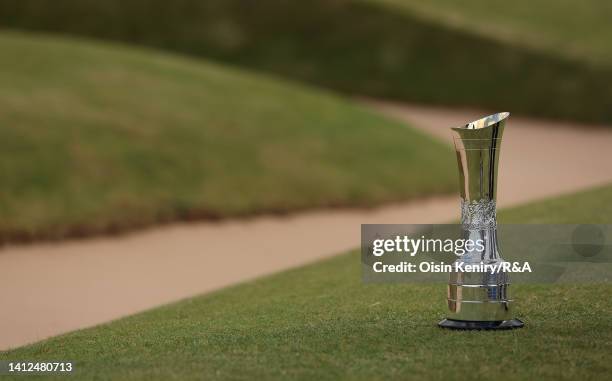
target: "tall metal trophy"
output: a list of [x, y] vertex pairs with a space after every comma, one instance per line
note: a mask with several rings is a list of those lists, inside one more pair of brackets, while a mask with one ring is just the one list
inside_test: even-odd
[[[497, 238], [496, 215], [496, 188], [501, 140], [506, 120], [510, 114], [506, 112], [491, 115], [457, 128], [453, 128], [455, 148], [459, 167], [461, 188], [461, 211], [462, 237], [473, 241], [482, 240], [483, 245], [473, 248], [457, 259], [455, 265], [464, 263], [454, 269], [464, 269], [466, 265], [477, 265], [481, 264], [498, 265], [504, 262], [500, 255]], [[523, 322], [513, 317], [512, 310], [512, 301], [509, 291], [509, 278], [507, 272], [468, 272], [459, 270], [451, 273], [448, 288], [448, 306], [450, 311], [446, 318], [439, 323], [439, 327], [457, 329], [504, 329], [519, 328], [523, 326]]]

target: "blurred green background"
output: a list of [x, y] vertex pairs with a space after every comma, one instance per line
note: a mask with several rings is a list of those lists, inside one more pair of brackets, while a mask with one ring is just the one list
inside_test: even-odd
[[306, 2], [279, 0], [176, 0], [104, 0], [0, 0], [0, 241], [56, 238], [113, 232], [169, 221], [281, 213], [316, 207], [365, 206], [455, 191], [456, 178], [451, 149], [412, 129], [371, 112], [352, 101], [354, 96], [442, 105], [511, 110], [514, 114], [606, 124], [612, 123], [612, 22], [612, 7], [606, 1], [588, 0], [577, 4], [566, 1], [471, 1], [317, 0]]
[[2, 105], [0, 137], [1, 167], [0, 236], [9, 241], [111, 232], [178, 219], [215, 218], [263, 213], [279, 213], [311, 207], [366, 206], [388, 201], [447, 192], [455, 188], [454, 167], [446, 165], [452, 150], [429, 137], [386, 119], [328, 93], [208, 63], [141, 50], [96, 43], [6, 33], [0, 34], [0, 101]]
[[441, 0], [430, 2], [390, 0], [316, 0], [305, 2], [286, 0], [179, 0], [170, 2], [157, 0], [57, 0], [52, 3], [42, 0], [4, 0], [0, 9], [0, 24], [13, 27], [111, 39], [184, 53], [265, 71], [334, 89], [343, 93], [442, 104], [511, 109], [516, 113], [593, 122], [612, 122], [612, 79], [610, 38], [612, 34], [612, 6], [603, 0], [588, 0], [579, 2], [545, 0], [535, 3], [525, 0], [510, 2], [475, 0], [460, 2]]

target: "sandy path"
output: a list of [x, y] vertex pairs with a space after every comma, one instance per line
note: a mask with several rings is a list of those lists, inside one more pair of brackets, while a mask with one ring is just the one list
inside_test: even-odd
[[[207, 222], [166, 226], [124, 236], [58, 243], [6, 248], [0, 251], [0, 287], [2, 291], [0, 311], [0, 349], [6, 349], [69, 331], [101, 323], [156, 306], [320, 259], [359, 246], [360, 223], [432, 223], [448, 221], [458, 217], [458, 197], [452, 196], [387, 206], [373, 210], [316, 211], [287, 217], [260, 217], [247, 220], [216, 223]], [[510, 118], [502, 149], [499, 202], [502, 207], [542, 197], [564, 193], [612, 181], [612, 129], [591, 129], [524, 119]], [[448, 128], [482, 116], [478, 111], [445, 111], [413, 106], [397, 106], [377, 103], [372, 105], [388, 114], [405, 120], [451, 143]]]
[[[511, 115], [505, 129], [501, 148], [500, 165], [500, 173], [498, 181], [498, 205], [506, 206], [575, 191], [612, 182], [612, 127], [590, 127], [577, 124], [537, 120], [517, 117]], [[412, 125], [452, 144], [452, 136], [448, 127], [459, 126], [487, 115], [487, 111], [467, 110], [451, 110], [411, 105], [365, 101], [377, 110], [395, 118], [408, 122]]]

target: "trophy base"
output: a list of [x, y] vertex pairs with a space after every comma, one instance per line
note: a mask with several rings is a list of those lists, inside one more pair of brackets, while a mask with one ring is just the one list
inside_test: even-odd
[[512, 329], [521, 328], [525, 325], [520, 319], [516, 319], [497, 321], [472, 321], [462, 320], [444, 319], [438, 323], [439, 327], [448, 329], [465, 330], [507, 330]]

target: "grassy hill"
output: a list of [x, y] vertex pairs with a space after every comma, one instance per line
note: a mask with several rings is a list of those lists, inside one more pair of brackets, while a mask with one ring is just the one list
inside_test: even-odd
[[[364, 379], [494, 379], [499, 377], [520, 380], [602, 379], [612, 371], [609, 358], [612, 353], [611, 305], [608, 301], [612, 286], [608, 284], [513, 285], [518, 302], [517, 313], [527, 323], [525, 329], [500, 332], [453, 332], [439, 329], [435, 323], [445, 315], [445, 286], [426, 284], [361, 284], [359, 254], [355, 252], [333, 259], [160, 308], [97, 327], [68, 334], [1, 354], [0, 359], [56, 360], [69, 359], [76, 362], [80, 379], [150, 380], [155, 379]], [[612, 190], [612, 186], [500, 212], [501, 221], [519, 223], [557, 223], [572, 222], [609, 223], [612, 215]]]
[[612, 38], [612, 3], [606, 0], [587, 0], [579, 2], [568, 0], [540, 0], [536, 2], [525, 0], [516, 0], [511, 2], [500, 0], [432, 0], [428, 1], [410, 0], [367, 0], [377, 4], [387, 4], [405, 12], [449, 25], [503, 41], [546, 51], [553, 55], [569, 57], [579, 60], [609, 66], [612, 62], [612, 46], [609, 42]]
[[0, 42], [0, 241], [110, 232], [177, 219], [216, 218], [332, 206], [362, 206], [455, 190], [456, 178], [452, 149], [399, 123], [390, 121], [330, 94], [272, 78], [223, 67], [208, 62], [110, 44], [2, 32]]
[[[532, 5], [523, 0], [512, 5], [470, 0], [465, 7], [442, 0], [426, 5], [410, 0], [407, 4], [394, 0], [316, 0], [305, 2], [282, 0], [261, 0], [253, 3], [240, 0], [179, 0], [171, 2], [156, 0], [55, 0], [52, 6], [41, 0], [1, 0], [0, 5], [0, 26], [49, 31], [110, 39], [166, 49], [266, 71], [323, 86], [345, 93], [440, 104], [476, 106], [497, 109], [510, 109], [513, 113], [596, 122], [612, 123], [612, 67], [606, 59], [611, 56], [608, 40], [610, 35], [609, 8], [602, 0], [590, 0], [574, 5], [548, 1]], [[591, 53], [600, 55], [602, 59], [581, 59]]]

